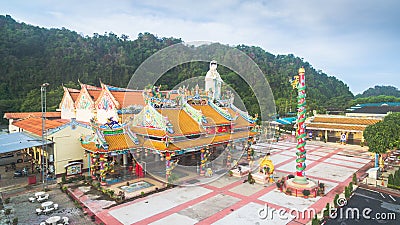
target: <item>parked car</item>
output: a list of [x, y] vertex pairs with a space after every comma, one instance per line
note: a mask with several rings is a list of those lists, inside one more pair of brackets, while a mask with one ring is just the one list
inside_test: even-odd
[[8, 165], [14, 163], [19, 163], [23, 162], [22, 155], [22, 153], [18, 152], [9, 152], [11, 153], [7, 153], [0, 155], [0, 166], [4, 165]]

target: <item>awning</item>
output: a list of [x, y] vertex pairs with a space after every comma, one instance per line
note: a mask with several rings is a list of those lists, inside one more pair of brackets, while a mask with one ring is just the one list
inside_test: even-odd
[[67, 167], [79, 164], [83, 164], [83, 162], [72, 162], [67, 164], [63, 167], [66, 168], [67, 168]]
[[[4, 134], [0, 135], [0, 154], [5, 153], [11, 152], [27, 148], [35, 147], [43, 145], [41, 139], [27, 134], [22, 132], [15, 132], [17, 133]], [[54, 143], [51, 141], [46, 141], [45, 144], [49, 144]]]
[[280, 124], [285, 125], [289, 125], [295, 123], [296, 119], [296, 117], [288, 117], [284, 118], [276, 119], [275, 121]]

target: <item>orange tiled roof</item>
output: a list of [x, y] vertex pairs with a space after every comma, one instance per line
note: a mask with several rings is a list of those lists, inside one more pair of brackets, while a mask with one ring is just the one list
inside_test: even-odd
[[234, 123], [234, 128], [239, 128], [253, 126], [255, 125], [250, 123], [241, 116], [234, 111], [230, 108], [224, 108], [227, 109], [232, 118], [235, 118], [237, 114], [237, 116], [238, 116], [236, 120], [232, 122]]
[[166, 131], [159, 129], [154, 129], [141, 127], [133, 126], [132, 125], [131, 129], [134, 133], [144, 135], [154, 136], [159, 137], [164, 137], [167, 133]]
[[[29, 117], [42, 117], [42, 112], [7, 112], [9, 113], [5, 113], [4, 116], [5, 119], [21, 119]], [[46, 118], [61, 118], [61, 112], [46, 112]]]
[[101, 92], [101, 88], [99, 87], [94, 86], [86, 84], [81, 84], [81, 86], [83, 86], [88, 90], [100, 90]]
[[307, 125], [307, 129], [313, 129], [326, 130], [330, 130], [349, 131], [364, 131], [366, 127], [366, 125], [355, 125], [341, 124], [337, 124], [319, 123], [312, 123]]
[[212, 106], [206, 105], [192, 105], [192, 107], [198, 110], [201, 110], [203, 114], [206, 118], [207, 120], [207, 124], [205, 124], [206, 126], [221, 125], [225, 124], [229, 124], [231, 123], [230, 121], [226, 119], [211, 107]]
[[145, 106], [145, 103], [143, 97], [142, 91], [131, 91], [127, 92], [119, 91], [111, 91], [111, 93], [114, 97], [119, 103], [122, 108], [132, 105], [140, 105]]
[[161, 151], [170, 151], [181, 150], [173, 144], [172, 143], [168, 145], [168, 148], [165, 144], [165, 142], [161, 141], [150, 140], [148, 139], [143, 142], [142, 147], [150, 149], [155, 149]]
[[72, 93], [70, 92], [71, 97], [74, 103], [76, 101], [79, 95], [79, 91], [78, 93], [74, 92]]
[[94, 142], [91, 142], [87, 144], [81, 144], [82, 147], [87, 150], [94, 151], [106, 152], [109, 151], [126, 150], [131, 149], [137, 147], [129, 137], [127, 134], [116, 134], [114, 135], [106, 135], [105, 138], [108, 144], [108, 150], [105, 150], [101, 148], [97, 148], [97, 147]]
[[344, 124], [363, 125], [371, 125], [376, 123], [382, 120], [377, 119], [367, 118], [356, 118], [336, 117], [326, 117], [316, 116], [312, 121], [311, 123], [325, 123]]
[[[24, 119], [13, 122], [12, 124], [28, 132], [39, 135], [40, 137], [42, 134], [42, 119], [37, 117], [31, 117]], [[47, 130], [55, 128], [63, 125], [69, 122], [69, 120], [60, 120], [62, 119], [54, 120], [50, 120], [46, 119], [46, 123], [45, 130]]]
[[173, 126], [174, 134], [170, 134], [170, 136], [186, 135], [203, 133], [205, 132], [201, 125], [200, 125], [182, 109], [174, 109], [162, 108], [164, 109], [159, 109], [158, 112], [162, 114], [164, 116], [168, 117], [168, 119]]
[[93, 101], [95, 102], [97, 100], [101, 93], [101, 90], [95, 89], [97, 90], [89, 90], [88, 88], [88, 92], [90, 96], [91, 96]]
[[179, 142], [174, 142], [174, 145], [181, 149], [184, 149], [196, 147], [207, 146], [205, 145], [216, 144], [226, 142], [242, 138], [252, 137], [258, 133], [247, 131], [241, 131], [243, 132], [238, 132], [231, 134], [230, 133], [226, 134], [211, 136], [204, 137], [197, 139], [188, 140]]

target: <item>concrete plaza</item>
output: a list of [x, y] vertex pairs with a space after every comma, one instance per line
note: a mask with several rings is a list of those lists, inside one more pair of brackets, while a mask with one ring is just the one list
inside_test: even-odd
[[[214, 182], [190, 187], [178, 187], [97, 212], [96, 216], [106, 224], [241, 224], [306, 224], [311, 218], [293, 217], [294, 212], [302, 212], [306, 209], [314, 209], [318, 214], [327, 202], [332, 202], [336, 193], [341, 193], [346, 185], [351, 181], [353, 173], [363, 174], [371, 160], [366, 147], [336, 144], [332, 143], [311, 142], [306, 145], [307, 153], [307, 165], [306, 174], [308, 178], [325, 184], [326, 196], [306, 199], [286, 195], [278, 191], [275, 184], [264, 185], [244, 183], [244, 178], [239, 178], [224, 176]], [[271, 159], [275, 165], [276, 177], [280, 177], [295, 172], [296, 144], [291, 142], [279, 142], [270, 145]], [[258, 146], [264, 147], [269, 145], [265, 143]]]

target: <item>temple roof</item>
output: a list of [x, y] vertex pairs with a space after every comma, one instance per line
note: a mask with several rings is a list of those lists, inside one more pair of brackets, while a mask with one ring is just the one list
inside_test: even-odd
[[101, 89], [99, 90], [89, 90], [88, 88], [88, 92], [94, 102], [97, 100], [101, 93]]
[[380, 119], [366, 118], [352, 118], [341, 116], [340, 118], [339, 116], [335, 117], [318, 116], [314, 116], [316, 117], [312, 120], [312, 123], [325, 123], [344, 124], [348, 124], [367, 125], [371, 125], [381, 121]]
[[[16, 121], [15, 120], [12, 124], [28, 132], [41, 136], [42, 134], [42, 119], [37, 117], [30, 117], [28, 118]], [[45, 130], [53, 129], [63, 125], [71, 121], [68, 120], [64, 120], [60, 119], [54, 120], [50, 120], [46, 119]]]
[[198, 139], [188, 139], [184, 141], [169, 143], [168, 148], [165, 142], [161, 141], [149, 140], [140, 139], [142, 140], [141, 145], [145, 148], [161, 151], [170, 151], [181, 150], [205, 147], [214, 144], [218, 144], [227, 142], [240, 139], [246, 139], [254, 136], [258, 133], [247, 131], [241, 131], [243, 132], [232, 133], [234, 134], [228, 133], [214, 135], [210, 135], [206, 137], [196, 138]]
[[359, 118], [340, 116], [326, 116], [316, 115], [311, 121], [311, 122], [306, 124], [307, 129], [324, 130], [342, 131], [351, 132], [357, 132], [364, 131], [367, 126], [370, 125], [374, 124], [382, 120], [378, 119], [368, 118]]
[[[9, 113], [5, 113], [3, 118], [8, 119], [21, 119], [29, 117], [42, 117], [42, 112], [7, 112]], [[46, 118], [61, 118], [61, 112], [46, 112]]]
[[120, 91], [111, 91], [111, 93], [114, 97], [116, 101], [120, 104], [121, 108], [124, 108], [133, 105], [140, 105], [144, 106], [145, 104], [143, 97], [142, 91], [126, 91], [128, 92]]
[[70, 95], [74, 103], [76, 101], [79, 95], [79, 92], [73, 92], [71, 93], [70, 91]]
[[240, 115], [230, 108], [225, 108], [223, 109], [227, 109], [232, 118], [235, 118], [236, 116], [236, 120], [233, 121], [234, 125], [234, 128], [241, 128], [245, 127], [254, 126], [254, 124], [250, 123]]
[[207, 118], [207, 123], [202, 125], [206, 126], [210, 126], [219, 125], [231, 124], [231, 121], [230, 121], [225, 118], [215, 110], [209, 105], [192, 105], [192, 107], [198, 110], [201, 110], [202, 114]]
[[108, 150], [104, 150], [101, 146], [96, 146], [95, 142], [81, 143], [81, 144], [84, 149], [91, 151], [107, 152], [112, 151], [125, 150], [132, 149], [136, 147], [137, 147], [131, 139], [126, 133], [121, 133], [123, 134], [105, 135], [104, 137], [106, 141], [108, 144]]
[[355, 125], [337, 124], [316, 124], [310, 123], [312, 124], [307, 125], [307, 129], [323, 130], [342, 131], [353, 132], [364, 131], [366, 127], [365, 125]]
[[177, 136], [184, 135], [197, 134], [204, 133], [205, 131], [196, 121], [183, 110], [181, 109], [172, 109], [165, 108], [156, 110], [164, 116], [168, 117], [169, 122], [171, 123], [173, 127], [174, 133], [169, 136]]

